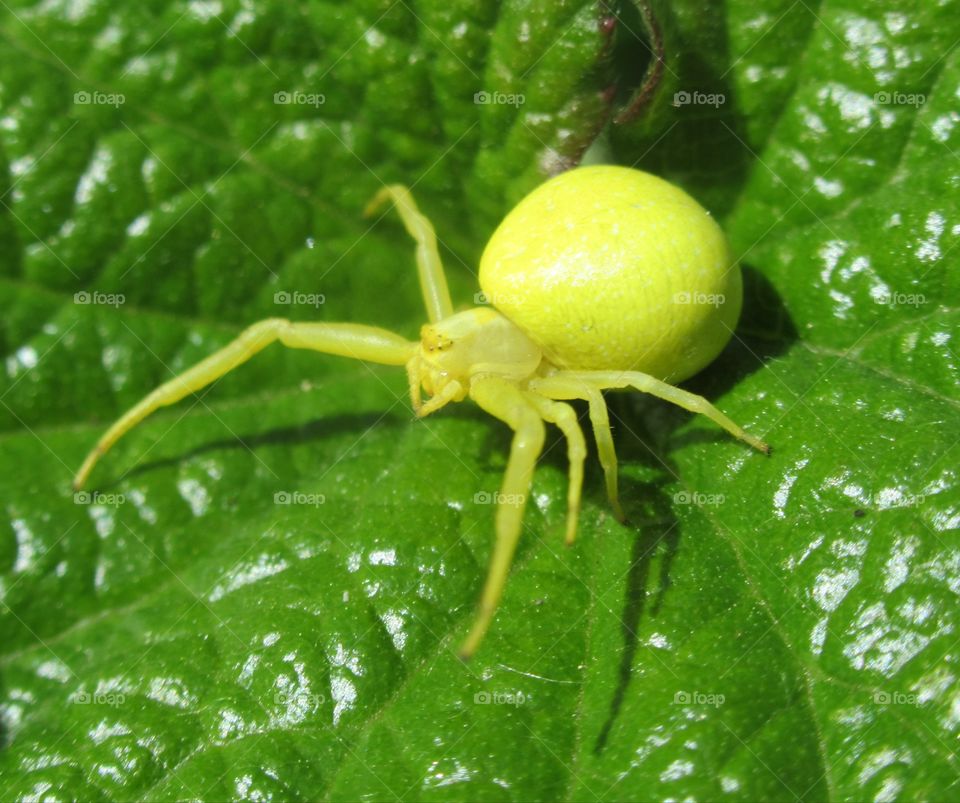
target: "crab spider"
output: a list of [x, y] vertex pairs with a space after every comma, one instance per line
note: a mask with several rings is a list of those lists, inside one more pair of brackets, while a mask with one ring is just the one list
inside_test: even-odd
[[586, 400], [610, 503], [618, 519], [623, 519], [617, 488], [617, 460], [602, 390], [631, 387], [703, 415], [739, 439], [766, 453], [768, 445], [746, 432], [704, 398], [670, 384], [696, 372], [716, 356], [728, 340], [740, 311], [741, 279], [721, 231], [705, 211], [683, 191], [649, 174], [623, 167], [599, 166], [573, 169], [539, 186], [506, 217], [491, 239], [481, 259], [480, 284], [492, 304], [454, 312], [431, 222], [419, 212], [409, 191], [400, 184], [383, 188], [369, 203], [367, 215], [391, 200], [416, 244], [416, 263], [428, 320], [415, 343], [382, 328], [348, 323], [297, 323], [275, 317], [253, 324], [225, 347], [151, 392], [108, 429], [82, 464], [73, 484], [78, 489], [86, 482], [98, 459], [123, 435], [158, 408], [171, 405], [229, 372], [272, 343], [406, 368], [413, 408], [419, 418], [469, 397], [485, 411], [507, 424], [514, 433], [495, 518], [496, 539], [478, 610], [460, 655], [472, 656], [489, 627], [501, 597], [521, 532], [526, 498], [545, 437], [544, 422], [555, 424], [566, 438], [569, 464], [565, 541], [572, 545], [576, 535], [586, 450], [585, 439], [569, 399]]

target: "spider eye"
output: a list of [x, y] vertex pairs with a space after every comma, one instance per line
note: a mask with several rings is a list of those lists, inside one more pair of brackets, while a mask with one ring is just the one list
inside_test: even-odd
[[438, 351], [443, 351], [449, 348], [453, 345], [452, 339], [441, 334], [433, 326], [425, 325], [421, 330], [421, 340], [423, 345], [429, 352]]

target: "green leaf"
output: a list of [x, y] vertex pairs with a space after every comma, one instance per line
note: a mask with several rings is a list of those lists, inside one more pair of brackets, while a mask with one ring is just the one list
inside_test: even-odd
[[0, 462], [6, 522], [0, 541], [0, 799], [775, 800], [951, 799], [958, 789], [957, 593], [960, 589], [960, 495], [957, 491], [960, 186], [960, 19], [949, 5], [911, 9], [878, 0], [859, 10], [832, 2], [650, 3], [666, 62], [662, 78], [640, 116], [603, 134], [611, 158], [672, 178], [721, 216], [744, 266], [747, 294], [741, 326], [727, 351], [688, 385], [775, 447], [767, 459], [682, 411], [632, 394], [611, 396], [628, 526], [612, 520], [592, 456], [577, 545], [563, 549], [566, 449], [553, 439], [537, 473], [524, 536], [495, 626], [470, 665], [454, 658], [473, 613], [492, 543], [493, 506], [509, 447], [510, 432], [466, 403], [414, 423], [401, 371], [272, 347], [196, 398], [156, 414], [122, 440], [98, 467], [90, 494], [74, 498], [70, 478], [105, 426], [155, 386], [267, 316], [374, 323], [414, 338], [423, 319], [410, 242], [394, 214], [364, 221], [362, 208], [382, 183], [406, 182], [436, 224], [456, 301], [470, 304], [482, 245], [503, 212], [547, 174], [576, 162], [613, 113], [638, 92], [656, 46], [638, 5], [370, 1], [361, 3], [9, 3], [0, 19], [0, 287], [6, 375], [0, 381]]

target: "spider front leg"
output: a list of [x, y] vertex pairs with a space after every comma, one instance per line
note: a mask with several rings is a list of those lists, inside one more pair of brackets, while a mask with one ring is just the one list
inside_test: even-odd
[[429, 320], [432, 324], [453, 314], [453, 307], [437, 245], [437, 240], [434, 228], [428, 218], [419, 211], [409, 190], [402, 185], [389, 185], [380, 190], [368, 204], [364, 212], [365, 216], [370, 216], [388, 199], [393, 201], [408, 233], [413, 237], [417, 244], [416, 255], [420, 284]]
[[109, 428], [86, 458], [74, 480], [74, 487], [78, 490], [85, 483], [98, 459], [123, 435], [158, 408], [172, 404], [218, 379], [276, 340], [291, 348], [302, 348], [387, 365], [406, 365], [418, 345], [384, 329], [355, 324], [319, 323], [293, 323], [284, 319], [267, 319], [251, 325], [233, 341], [196, 365], [157, 388], [129, 410]]
[[503, 421], [515, 431], [509, 458], [496, 508], [496, 538], [486, 582], [482, 594], [477, 614], [470, 632], [460, 651], [461, 657], [465, 659], [473, 655], [490, 624], [502, 594], [521, 532], [525, 506], [536, 462], [542, 450], [545, 438], [545, 429], [539, 414], [515, 385], [505, 380], [493, 377], [475, 380], [470, 390], [471, 397], [482, 409]]

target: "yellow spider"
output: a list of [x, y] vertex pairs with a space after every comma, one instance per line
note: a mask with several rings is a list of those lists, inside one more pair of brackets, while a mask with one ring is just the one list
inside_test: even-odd
[[[555, 424], [566, 438], [570, 463], [566, 543], [575, 541], [586, 445], [574, 409], [563, 400], [586, 399], [611, 506], [622, 520], [617, 487], [617, 462], [602, 390], [633, 387], [703, 415], [752, 446], [767, 453], [768, 445], [747, 433], [702, 397], [671, 385], [694, 374], [714, 359], [730, 338], [741, 307], [741, 276], [722, 232], [707, 212], [682, 190], [650, 174], [614, 165], [575, 168], [542, 184], [512, 210], [494, 233], [481, 258], [480, 285], [490, 305], [454, 313], [431, 223], [418, 210], [408, 190], [400, 184], [383, 188], [368, 205], [367, 214], [391, 199], [416, 245], [416, 261], [428, 318], [416, 343], [381, 328], [347, 323], [296, 323], [274, 317], [254, 324], [221, 350], [153, 391], [112, 425], [86, 458], [74, 481], [79, 490], [98, 460], [121, 436], [159, 407], [171, 405], [227, 373], [273, 342], [407, 369], [412, 405], [420, 418], [467, 397], [515, 430], [496, 514], [496, 541], [477, 615], [460, 654], [466, 658], [475, 652], [498, 606], [521, 531], [526, 498], [545, 437], [544, 421]], [[421, 387], [431, 398], [422, 401]]]

